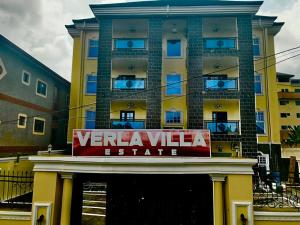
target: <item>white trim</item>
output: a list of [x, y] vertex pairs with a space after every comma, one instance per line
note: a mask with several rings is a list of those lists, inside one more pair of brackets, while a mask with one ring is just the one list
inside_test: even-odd
[[64, 179], [68, 179], [72, 180], [73, 178], [73, 173], [61, 173], [61, 178]]
[[191, 14], [196, 15], [218, 15], [237, 14], [235, 13], [242, 14], [256, 14], [260, 7], [259, 5], [229, 5], [217, 6], [219, 5], [213, 6], [173, 6], [165, 5], [167, 6], [155, 7], [116, 7], [96, 8], [90, 7], [95, 15], [95, 16], [112, 15], [143, 15], [143, 16], [148, 15], [187, 15]]
[[0, 220], [29, 220], [30, 222], [31, 218], [32, 213], [30, 212], [24, 212], [8, 211], [0, 211]]
[[0, 65], [2, 68], [2, 73], [0, 73], [0, 81], [7, 73], [4, 63], [1, 58], [0, 56]]
[[[46, 120], [46, 119], [39, 117], [34, 117], [33, 120], [33, 131], [32, 129], [33, 134], [38, 135], [44, 135], [45, 134]], [[44, 123], [43, 132], [35, 132], [34, 128], [35, 126], [35, 121], [38, 120], [45, 122]]]
[[33, 171], [54, 172], [81, 173], [99, 173], [110, 174], [114, 173], [121, 174], [198, 174], [245, 174], [249, 175], [253, 174], [252, 166], [257, 163], [257, 159], [243, 159], [219, 158], [177, 157], [172, 158], [170, 157], [157, 157], [153, 158], [141, 157], [64, 157], [47, 157], [33, 156], [28, 159], [34, 162], [34, 167]]
[[217, 181], [222, 182], [224, 182], [225, 181], [227, 176], [223, 174], [210, 174], [210, 177], [213, 182]]
[[[17, 158], [19, 157], [6, 157], [4, 158], [0, 158], [0, 162], [4, 162], [17, 161]], [[29, 157], [27, 156], [21, 156], [20, 155], [19, 160], [28, 160]]]
[[[36, 86], [35, 91], [36, 95], [40, 96], [44, 98], [47, 98], [48, 87], [48, 83], [40, 79], [37, 79], [36, 82]], [[46, 86], [46, 94], [44, 95], [37, 92], [38, 84], [39, 81], [45, 84]]]
[[[21, 80], [23, 84], [27, 85], [28, 87], [30, 85], [31, 77], [31, 73], [25, 70], [23, 70], [22, 73], [22, 80]], [[25, 73], [29, 75], [29, 79], [28, 83], [23, 80], [24, 76]]]
[[245, 215], [245, 216], [247, 220], [247, 225], [253, 225], [253, 207], [252, 202], [245, 202], [233, 201], [232, 204], [232, 225], [239, 225], [239, 223], [237, 223], [237, 207], [240, 206], [246, 206], [247, 208], [247, 214], [249, 215]]
[[33, 210], [32, 225], [38, 225], [37, 222], [38, 217], [37, 212], [38, 214], [38, 208], [42, 207], [46, 207], [47, 209], [47, 215], [44, 215], [45, 217], [46, 222], [45, 225], [50, 225], [51, 223], [51, 210], [52, 204], [50, 203], [34, 203], [33, 206]]
[[254, 214], [254, 220], [257, 221], [299, 221], [300, 223], [300, 212], [265, 212], [255, 211]]
[[[25, 114], [19, 113], [18, 116], [17, 127], [20, 128], [26, 128], [27, 124], [27, 115]], [[23, 125], [19, 125], [20, 116], [25, 117], [25, 124]]]

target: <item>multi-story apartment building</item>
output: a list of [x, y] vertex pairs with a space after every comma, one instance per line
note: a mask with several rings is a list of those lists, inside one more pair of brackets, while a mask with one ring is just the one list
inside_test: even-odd
[[69, 82], [34, 58], [1, 35], [0, 36], [0, 127], [0, 152], [12, 153], [23, 152], [33, 152], [39, 150], [45, 150], [50, 143], [54, 147], [65, 147], [68, 116], [68, 102], [70, 86]]
[[[212, 149], [215, 156], [234, 156], [237, 149], [242, 149], [244, 155], [252, 156], [256, 155], [257, 143], [261, 144], [260, 150], [280, 149], [279, 130], [276, 124], [270, 123], [279, 119], [277, 113], [270, 112], [278, 107], [277, 102], [271, 101], [276, 85], [272, 85], [276, 80], [275, 65], [268, 67], [274, 60], [274, 38], [283, 24], [274, 22], [276, 17], [253, 16], [260, 2], [242, 2], [234, 3], [221, 1], [207, 4], [228, 8], [238, 8], [236, 12], [231, 11], [218, 14], [213, 10], [205, 12], [199, 16], [195, 16], [196, 8], [208, 3], [190, 2], [186, 5], [194, 5], [194, 11], [177, 13], [164, 8], [168, 5], [178, 8], [184, 7], [186, 3], [160, 1], [106, 5], [91, 5], [92, 10], [97, 18], [74, 20], [74, 24], [66, 26], [74, 41], [71, 96], [71, 107], [80, 107], [70, 112], [69, 133], [68, 141], [71, 141], [72, 129], [77, 128], [185, 128], [210, 129], [213, 135]], [[156, 15], [153, 19], [151, 13], [132, 15], [128, 12], [133, 6], [142, 11], [155, 7], [163, 12], [152, 12]], [[114, 10], [120, 6], [124, 12], [120, 15]], [[254, 91], [256, 89], [256, 104]]]

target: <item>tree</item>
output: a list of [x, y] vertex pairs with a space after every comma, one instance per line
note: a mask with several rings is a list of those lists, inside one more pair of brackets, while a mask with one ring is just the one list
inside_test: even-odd
[[299, 143], [300, 145], [300, 126], [292, 126], [294, 127], [289, 127], [289, 132], [288, 136], [289, 136], [287, 140], [287, 144], [292, 147], [296, 147]]

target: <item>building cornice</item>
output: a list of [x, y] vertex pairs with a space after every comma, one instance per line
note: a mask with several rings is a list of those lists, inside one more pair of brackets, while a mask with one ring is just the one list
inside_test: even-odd
[[210, 158], [185, 157], [175, 158], [166, 158], [168, 157], [161, 158], [157, 157], [153, 158], [139, 157], [66, 157], [39, 157], [36, 156], [28, 158], [34, 163], [34, 171], [69, 173], [100, 173], [109, 174], [113, 173], [120, 174], [219, 174], [253, 174], [252, 166], [258, 161], [256, 159]]
[[217, 15], [240, 14], [256, 14], [259, 9], [260, 5], [220, 5], [198, 6], [173, 6], [165, 5], [167, 6], [153, 7], [111, 7], [101, 8], [90, 6], [95, 16], [150, 16], [154, 15], [167, 16], [190, 15]]
[[[23, 220], [30, 221], [31, 219], [31, 217], [32, 213], [30, 212], [22, 212], [6, 211], [0, 211], [0, 220], [9, 220], [14, 221], [12, 220], [21, 221], [25, 221]], [[11, 223], [13, 223], [12, 221]]]
[[294, 221], [300, 221], [300, 212], [265, 212], [255, 211], [254, 214], [254, 220], [257, 221]]

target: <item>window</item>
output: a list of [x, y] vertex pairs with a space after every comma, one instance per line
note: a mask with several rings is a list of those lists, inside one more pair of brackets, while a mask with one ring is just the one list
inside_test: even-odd
[[94, 94], [96, 93], [97, 83], [97, 76], [93, 75], [87, 75], [86, 82], [86, 94]]
[[37, 81], [36, 90], [36, 94], [41, 96], [43, 97], [47, 97], [47, 84], [43, 81], [38, 79]]
[[85, 126], [86, 129], [95, 129], [95, 124], [96, 112], [94, 111], [86, 111]]
[[289, 90], [287, 89], [281, 89], [281, 92], [289, 92]]
[[254, 38], [253, 41], [253, 55], [256, 56], [260, 56], [260, 42], [259, 38]]
[[291, 115], [289, 114], [291, 113], [281, 113], [280, 116], [281, 114], [281, 118], [286, 118]]
[[257, 134], [265, 134], [265, 125], [264, 116], [264, 112], [256, 112], [256, 128]]
[[182, 118], [181, 120], [182, 113], [179, 111], [166, 111], [166, 123], [171, 124], [177, 123], [178, 124], [182, 123]]
[[300, 100], [296, 100], [295, 103], [297, 106], [300, 106]]
[[33, 134], [42, 135], [44, 135], [45, 131], [45, 119], [36, 117], [34, 117], [33, 130]]
[[30, 73], [25, 71], [23, 71], [22, 78], [22, 83], [26, 85], [30, 85]]
[[182, 88], [181, 75], [177, 74], [168, 74], [166, 78], [166, 95], [181, 95], [182, 93]]
[[289, 104], [289, 101], [285, 100], [281, 100], [280, 103], [280, 105], [285, 105]]
[[135, 118], [135, 112], [133, 111], [121, 111], [120, 114], [120, 120], [123, 121], [129, 121], [129, 120], [133, 121]]
[[89, 40], [88, 53], [88, 57], [90, 58], [94, 58], [98, 57], [98, 48], [99, 42], [100, 41], [91, 39]]
[[262, 82], [262, 75], [261, 75], [257, 73], [255, 73], [255, 93], [257, 94], [261, 94], [263, 93]]
[[27, 119], [27, 115], [25, 114], [20, 114], [22, 113], [18, 114], [18, 120], [17, 127], [20, 128], [26, 128]]
[[284, 130], [288, 129], [288, 126], [287, 125], [283, 125], [282, 124], [281, 129]]
[[180, 57], [181, 55], [181, 40], [167, 40], [167, 56], [170, 57]]
[[297, 93], [300, 93], [300, 89], [295, 89], [296, 94]]
[[297, 118], [300, 118], [300, 113], [296, 113]]

